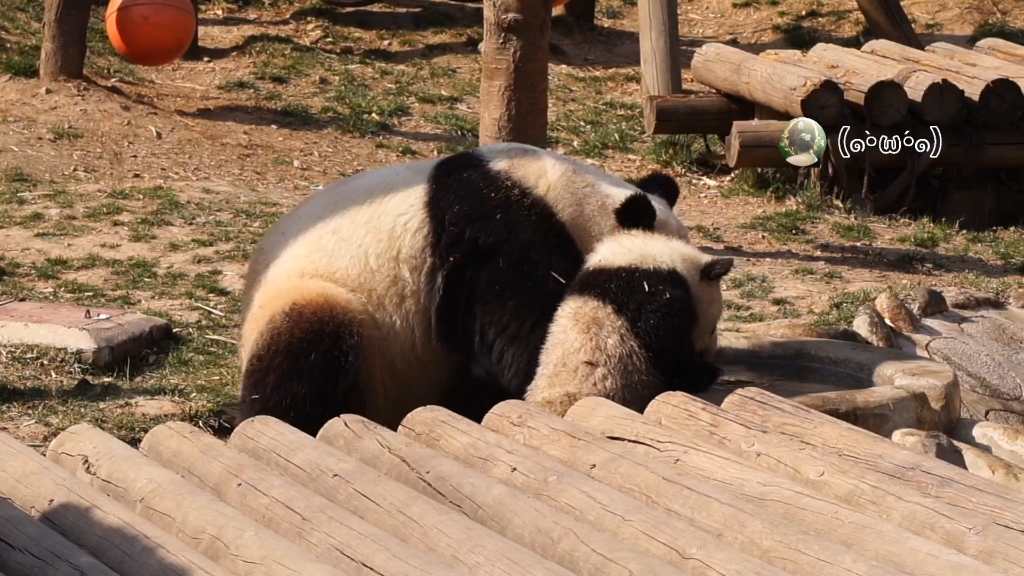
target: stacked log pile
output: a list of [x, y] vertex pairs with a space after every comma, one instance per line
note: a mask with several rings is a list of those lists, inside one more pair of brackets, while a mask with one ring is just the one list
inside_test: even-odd
[[[723, 44], [709, 43], [696, 50], [691, 65], [692, 78], [716, 92], [694, 92], [646, 98], [645, 125], [649, 134], [715, 134], [727, 141], [727, 161], [731, 167], [779, 167], [788, 165], [776, 149], [788, 119], [803, 116], [817, 121], [829, 135], [833, 148], [843, 126], [849, 126], [848, 137], [851, 141], [868, 130], [873, 135], [900, 138], [899, 152], [884, 153], [879, 146], [865, 146], [871, 153], [843, 155], [845, 162], [868, 163], [874, 167], [906, 166], [912, 153], [934, 166], [959, 165], [988, 168], [1018, 168], [1024, 164], [1024, 132], [1018, 128], [1024, 108], [1024, 47], [999, 39], [981, 40], [973, 50], [939, 42], [920, 50], [885, 40], [872, 40], [859, 50], [821, 43], [805, 53], [794, 50], [770, 50], [757, 55]], [[934, 131], [941, 133], [941, 153], [934, 155], [930, 151], [940, 146]]]

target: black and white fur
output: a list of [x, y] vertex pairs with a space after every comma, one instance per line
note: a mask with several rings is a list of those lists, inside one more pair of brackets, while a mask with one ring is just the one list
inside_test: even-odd
[[541, 354], [537, 374], [523, 398], [561, 416], [576, 402], [585, 396], [602, 396], [641, 413], [656, 395], [669, 390], [697, 393], [707, 390], [718, 378], [722, 371], [712, 362], [717, 346], [717, 327], [723, 308], [721, 281], [732, 269], [734, 259], [713, 257], [680, 240], [651, 232], [655, 214], [651, 208], [646, 225], [605, 238], [588, 256], [584, 267], [571, 284], [569, 292], [555, 314]]
[[273, 415], [313, 435], [331, 417], [347, 412], [360, 414], [392, 428], [413, 408], [486, 390], [484, 386], [449, 388], [453, 383], [490, 382], [510, 396], [519, 396], [533, 378], [548, 325], [569, 285], [583, 265], [584, 257], [601, 239], [622, 229], [618, 223], [655, 206], [654, 229], [663, 234], [688, 240], [686, 229], [672, 211], [680, 190], [669, 176], [654, 173], [633, 186], [585, 163], [534, 147], [500, 143], [447, 157], [375, 169], [334, 183], [309, 198], [278, 221], [257, 246], [249, 262], [243, 297], [243, 322], [239, 344], [242, 376], [238, 419], [260, 414]]

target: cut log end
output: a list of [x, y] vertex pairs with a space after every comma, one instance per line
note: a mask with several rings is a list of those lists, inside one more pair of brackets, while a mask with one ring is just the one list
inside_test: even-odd
[[964, 108], [965, 98], [964, 92], [960, 87], [946, 79], [929, 85], [922, 93], [918, 114], [926, 122], [938, 125], [945, 125], [958, 121]]
[[902, 85], [894, 80], [888, 79], [874, 83], [865, 93], [864, 106], [865, 115], [872, 123], [884, 126], [894, 125], [905, 117], [908, 111], [910, 102], [906, 91]]
[[990, 81], [980, 94], [978, 101], [981, 107], [1001, 122], [1016, 120], [1024, 109], [1024, 93], [1016, 82], [1008, 78], [997, 78]]
[[834, 127], [841, 124], [845, 115], [845, 108], [843, 90], [839, 84], [831, 80], [821, 80], [819, 85], [808, 93], [799, 104], [803, 116], [813, 119], [826, 128]]

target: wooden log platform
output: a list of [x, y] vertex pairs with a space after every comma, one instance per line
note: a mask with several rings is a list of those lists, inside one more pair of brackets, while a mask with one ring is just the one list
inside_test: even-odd
[[74, 425], [53, 439], [44, 456], [0, 432], [0, 575], [46, 574], [135, 575], [317, 574], [388, 575], [676, 576], [893, 575], [938, 576], [1019, 574], [1024, 563], [1024, 493], [757, 388], [740, 388], [719, 407], [678, 392], [660, 394], [641, 415], [604, 399], [583, 398], [561, 418], [519, 400], [501, 403], [479, 425], [433, 405], [410, 413], [395, 432], [352, 414], [336, 417], [314, 438], [266, 415], [242, 422], [226, 443], [183, 422], [166, 423], [149, 431], [138, 450], [87, 424]]
[[1019, 118], [1024, 110], [1024, 92], [1018, 83], [995, 70], [970, 65], [928, 52], [911, 48], [886, 40], [871, 40], [861, 48], [862, 52], [886, 58], [896, 63], [919, 66], [945, 76], [965, 90], [966, 96], [978, 102], [983, 120], [990, 124], [999, 125]]
[[844, 99], [842, 86], [821, 74], [792, 65], [760, 58], [742, 50], [723, 44], [709, 43], [704, 45], [695, 52], [691, 65], [691, 73], [697, 81], [720, 92], [740, 97], [751, 102], [797, 117], [808, 117], [827, 128], [838, 126], [844, 119]]
[[885, 127], [901, 122], [908, 112], [910, 101], [906, 90], [902, 85], [884, 72], [882, 66], [854, 68], [839, 65], [826, 60], [807, 55], [798, 50], [768, 50], [760, 54], [761, 58], [796, 66], [836, 81], [843, 87], [846, 102], [861, 113], [873, 124]]

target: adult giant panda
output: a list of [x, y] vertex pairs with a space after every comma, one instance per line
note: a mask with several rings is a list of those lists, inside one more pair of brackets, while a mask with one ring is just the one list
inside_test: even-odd
[[659, 393], [669, 390], [699, 393], [713, 385], [722, 372], [712, 361], [717, 345], [717, 327], [723, 308], [721, 281], [733, 267], [733, 258], [713, 257], [676, 238], [653, 233], [655, 214], [652, 208], [645, 225], [607, 237], [588, 255], [583, 270], [575, 277], [552, 322], [540, 358], [536, 376], [524, 395], [525, 400], [542, 406], [561, 417], [580, 398], [599, 395], [639, 412]]
[[521, 394], [533, 377], [548, 325], [570, 283], [597, 242], [620, 229], [637, 210], [646, 215], [654, 206], [654, 228], [660, 233], [688, 241], [687, 230], [672, 211], [680, 190], [672, 178], [656, 172], [633, 186], [583, 162], [531, 146], [499, 143], [446, 157], [377, 169], [335, 182], [304, 201], [273, 225], [250, 256], [243, 294], [243, 321], [239, 345], [242, 371], [238, 419], [268, 413], [314, 435], [325, 421], [343, 412], [358, 413], [392, 428], [412, 409], [475, 389], [451, 387], [460, 383], [497, 383], [507, 392]]

